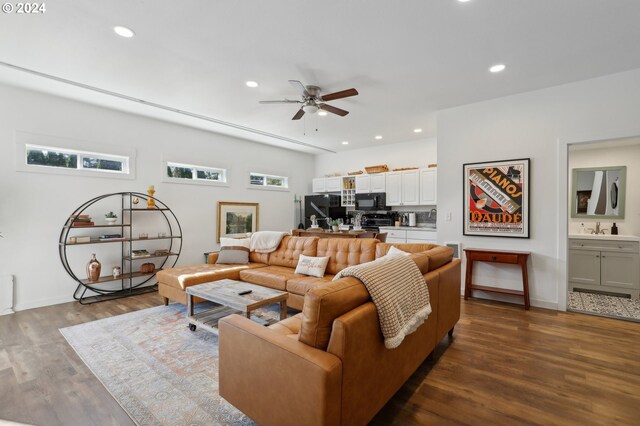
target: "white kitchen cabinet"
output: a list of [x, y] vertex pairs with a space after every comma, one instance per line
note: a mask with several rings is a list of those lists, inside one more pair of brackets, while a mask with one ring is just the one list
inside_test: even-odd
[[326, 192], [326, 182], [325, 178], [314, 178], [312, 181], [312, 192], [315, 193], [322, 193]]
[[312, 182], [312, 192], [316, 193], [335, 192], [341, 192], [342, 186], [342, 176], [335, 176], [337, 177], [318, 178], [314, 178]]
[[386, 186], [385, 181], [386, 183], [385, 174], [383, 173], [377, 173], [379, 174], [374, 174], [370, 175], [370, 192], [376, 193], [381, 192], [385, 192], [386, 190]]
[[386, 197], [386, 202], [387, 206], [412, 206], [419, 205], [420, 201], [420, 178], [419, 169], [406, 171], [392, 172], [386, 173], [385, 187]]
[[568, 254], [568, 276], [569, 286], [572, 290], [576, 289], [593, 290], [614, 293], [628, 294], [637, 299], [640, 295], [640, 249], [638, 241], [617, 241], [613, 236], [612, 239], [590, 239], [570, 238]]
[[362, 175], [357, 175], [355, 181], [356, 179], [356, 193], [367, 193], [371, 192], [370, 189], [371, 182], [370, 175], [364, 174]]
[[437, 205], [437, 169], [420, 169], [420, 205]]
[[419, 170], [412, 170], [408, 171], [401, 171], [402, 183], [402, 206], [414, 206], [420, 204], [420, 175]]
[[368, 174], [360, 175], [356, 176], [356, 193], [372, 193], [385, 192], [386, 185], [385, 184], [385, 173], [379, 173], [375, 174]]
[[380, 232], [386, 232], [387, 234], [386, 243], [419, 243], [423, 244], [426, 243], [437, 244], [437, 230], [430, 228], [406, 227], [380, 227]]
[[386, 183], [385, 181], [386, 189], [386, 206], [402, 206], [402, 178], [400, 172], [389, 172], [385, 174]]

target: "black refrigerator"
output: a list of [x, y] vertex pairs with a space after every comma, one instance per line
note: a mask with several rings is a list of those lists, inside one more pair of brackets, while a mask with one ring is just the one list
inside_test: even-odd
[[319, 227], [326, 229], [330, 227], [326, 218], [331, 218], [332, 220], [340, 218], [345, 219], [346, 217], [346, 207], [341, 207], [341, 198], [339, 195], [331, 194], [325, 194], [321, 195], [309, 195], [305, 196], [305, 206], [304, 210], [305, 218], [305, 228], [311, 228], [311, 216], [315, 214]]

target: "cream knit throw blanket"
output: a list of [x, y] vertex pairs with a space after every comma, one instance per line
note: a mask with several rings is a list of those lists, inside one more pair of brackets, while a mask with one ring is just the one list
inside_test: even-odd
[[427, 318], [431, 311], [428, 288], [422, 274], [414, 261], [406, 255], [392, 255], [383, 257], [371, 262], [345, 268], [334, 277], [334, 281], [342, 277], [352, 276], [362, 281], [370, 294], [371, 298], [377, 309], [380, 324], [386, 348], [391, 349], [398, 347], [406, 336], [415, 331]]

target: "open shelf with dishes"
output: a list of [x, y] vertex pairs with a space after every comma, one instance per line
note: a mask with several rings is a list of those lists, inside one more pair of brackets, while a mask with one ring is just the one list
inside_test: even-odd
[[[101, 195], [87, 201], [74, 210], [63, 226], [59, 238], [59, 253], [62, 264], [68, 274], [78, 284], [72, 296], [82, 304], [89, 304], [158, 290], [155, 275], [160, 270], [172, 267], [176, 264], [182, 248], [182, 231], [178, 219], [168, 206], [156, 198], [146, 194], [135, 192], [120, 192]], [[114, 219], [120, 223], [101, 224], [93, 222], [89, 213], [108, 210], [119, 211], [120, 217]], [[84, 265], [89, 258], [88, 245], [96, 248], [90, 251], [101, 252], [102, 259], [108, 259], [100, 267]], [[115, 221], [105, 214], [105, 221]], [[105, 266], [110, 259], [115, 266]], [[114, 247], [120, 247], [119, 252], [114, 252]], [[146, 204], [147, 208], [142, 208], [138, 206]], [[111, 227], [115, 231], [106, 231]], [[141, 264], [138, 260], [147, 261]]]
[[355, 193], [356, 189], [355, 180], [355, 176], [342, 176], [341, 195], [341, 207], [351, 207], [355, 206]]

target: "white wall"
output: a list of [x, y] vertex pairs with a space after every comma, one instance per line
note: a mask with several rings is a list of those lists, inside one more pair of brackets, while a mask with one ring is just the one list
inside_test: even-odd
[[[294, 214], [293, 194], [306, 194], [313, 175], [314, 160], [312, 156], [172, 124], [12, 87], [0, 85], [0, 230], [6, 238], [0, 239], [0, 275], [13, 275], [15, 279], [15, 308], [19, 310], [72, 300], [75, 284], [64, 270], [59, 259], [57, 245], [60, 230], [69, 214], [85, 200], [101, 194], [122, 191], [145, 191], [150, 184], [155, 184], [156, 196], [174, 211], [182, 225], [184, 246], [179, 264], [191, 264], [203, 261], [203, 252], [215, 249], [216, 201], [260, 202], [260, 230], [289, 230], [297, 223]], [[135, 149], [137, 157], [137, 174], [135, 180], [78, 177], [50, 174], [16, 172], [14, 158], [15, 130], [126, 148]], [[231, 186], [226, 188], [197, 185], [161, 183], [161, 161], [164, 156], [203, 165], [210, 163], [226, 165], [231, 168]], [[282, 173], [290, 177], [290, 192], [248, 189], [245, 178], [248, 171], [256, 168]]]
[[370, 148], [350, 150], [334, 154], [323, 154], [315, 156], [315, 177], [321, 177], [326, 174], [339, 173], [345, 175], [349, 172], [360, 170], [364, 172], [364, 167], [382, 164], [387, 164], [390, 169], [409, 167], [425, 167], [429, 164], [437, 162], [437, 143], [435, 137], [414, 141], [382, 145], [377, 145], [373, 140]]
[[[640, 180], [640, 140], [637, 145], [627, 146], [616, 146], [606, 147], [607, 143], [602, 147], [595, 149], [570, 150], [569, 155], [569, 191], [572, 187], [571, 178], [571, 170], [575, 168], [586, 168], [620, 166], [627, 166], [625, 204], [625, 219], [607, 219], [601, 220], [601, 226], [609, 230], [613, 221], [617, 225], [619, 235], [640, 235], [640, 197], [640, 193], [637, 189], [637, 184]], [[586, 228], [594, 228], [596, 219], [569, 218], [569, 233], [579, 233], [580, 224], [584, 223]], [[610, 145], [615, 145], [615, 141], [611, 141]], [[572, 202], [570, 197], [568, 203]]]
[[[566, 142], [592, 141], [640, 135], [640, 70], [627, 72], [441, 111], [438, 117], [438, 234], [443, 241], [460, 241], [466, 247], [524, 250], [533, 252], [529, 265], [532, 304], [545, 307], [563, 307], [563, 275], [566, 268], [566, 194]], [[530, 239], [462, 237], [462, 163], [531, 157]], [[481, 265], [474, 279], [479, 284], [516, 288], [522, 286], [517, 268]], [[452, 216], [452, 221], [445, 221], [448, 211]], [[628, 212], [637, 217], [640, 211]], [[493, 294], [487, 297], [499, 298]]]

